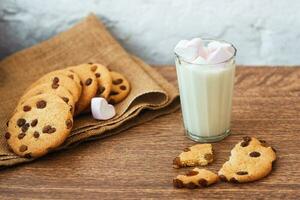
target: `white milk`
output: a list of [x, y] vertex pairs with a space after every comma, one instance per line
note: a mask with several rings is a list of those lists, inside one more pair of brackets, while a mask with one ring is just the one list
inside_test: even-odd
[[176, 57], [176, 68], [179, 86], [182, 112], [184, 121], [184, 125], [188, 135], [190, 137], [194, 140], [201, 141], [216, 141], [222, 139], [229, 134], [230, 130], [232, 99], [235, 69], [235, 63], [234, 58], [224, 63], [214, 65], [202, 64], [200, 65], [188, 63]]

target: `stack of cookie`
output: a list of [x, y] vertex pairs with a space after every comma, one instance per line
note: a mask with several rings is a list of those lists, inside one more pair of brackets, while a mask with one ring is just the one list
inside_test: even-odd
[[73, 117], [90, 110], [89, 106], [92, 98], [96, 96], [105, 98], [109, 103], [114, 104], [118, 103], [124, 99], [128, 94], [130, 90], [130, 85], [127, 79], [121, 73], [110, 71], [104, 66], [100, 64], [90, 63], [76, 66], [68, 67], [64, 69], [51, 72], [43, 76], [31, 85], [24, 93], [20, 99], [13, 115], [7, 123], [8, 130], [5, 135], [9, 146], [16, 154], [26, 158], [39, 157], [56, 148], [63, 143], [70, 133], [73, 126]]

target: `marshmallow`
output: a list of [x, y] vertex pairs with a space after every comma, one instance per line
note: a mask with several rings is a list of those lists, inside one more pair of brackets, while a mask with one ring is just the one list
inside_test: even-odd
[[114, 106], [111, 105], [107, 103], [107, 102], [104, 98], [98, 97], [93, 97], [91, 101], [91, 108], [92, 114], [95, 119], [102, 120], [106, 120], [111, 118], [115, 116], [116, 113], [115, 110]]
[[214, 64], [223, 62], [229, 59], [233, 56], [233, 54], [229, 52], [226, 48], [227, 47], [219, 47], [216, 49], [208, 55], [207, 62], [210, 64]]
[[226, 49], [226, 50], [232, 54], [234, 54], [235, 51], [232, 45], [227, 43], [222, 43], [218, 41], [214, 41], [210, 42], [207, 46], [208, 52], [211, 53], [216, 50], [220, 47], [222, 47]]
[[186, 45], [189, 47], [196, 47], [198, 52], [197, 51], [197, 55], [195, 59], [197, 59], [197, 57], [201, 56], [203, 58], [207, 58], [207, 49], [204, 47], [203, 42], [201, 38], [195, 38], [193, 39], [189, 41], [188, 41]]
[[207, 64], [207, 62], [203, 57], [199, 56], [194, 60], [191, 62], [194, 64]]
[[194, 45], [188, 45], [189, 41], [187, 40], [181, 40], [176, 46], [174, 50], [175, 52], [176, 53], [181, 56], [187, 61], [190, 62], [195, 59], [198, 55], [198, 47]]

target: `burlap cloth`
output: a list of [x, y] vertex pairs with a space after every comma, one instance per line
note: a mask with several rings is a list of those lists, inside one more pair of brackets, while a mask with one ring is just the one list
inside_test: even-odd
[[67, 31], [59, 34], [51, 39], [29, 48], [16, 53], [0, 62], [0, 124], [1, 128], [0, 145], [0, 167], [9, 166], [24, 162], [28, 162], [32, 160], [19, 157], [8, 150], [4, 135], [6, 127], [6, 123], [15, 107], [18, 100], [26, 88], [34, 81], [44, 74], [51, 71], [73, 65], [89, 62], [98, 62], [108, 66], [111, 69], [122, 73], [130, 80], [131, 86], [131, 91], [128, 97], [116, 106], [117, 115], [112, 119], [105, 121], [100, 121], [94, 120], [90, 114], [88, 114], [75, 118], [74, 126], [72, 132], [66, 141], [58, 150], [68, 148], [76, 145], [84, 141], [102, 138], [118, 133], [133, 126], [137, 125], [150, 120], [158, 116], [175, 111], [179, 106], [179, 97], [177, 89], [169, 83], [156, 71], [137, 57], [130, 56], [111, 35], [100, 21], [95, 15], [91, 14], [85, 19]]

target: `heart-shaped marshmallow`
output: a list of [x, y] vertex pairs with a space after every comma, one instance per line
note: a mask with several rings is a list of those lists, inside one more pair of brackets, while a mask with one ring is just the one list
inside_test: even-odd
[[115, 110], [114, 106], [109, 104], [108, 103], [104, 98], [98, 97], [93, 97], [91, 101], [91, 108], [92, 114], [95, 119], [102, 120], [106, 120], [111, 118], [115, 116], [116, 113]]

